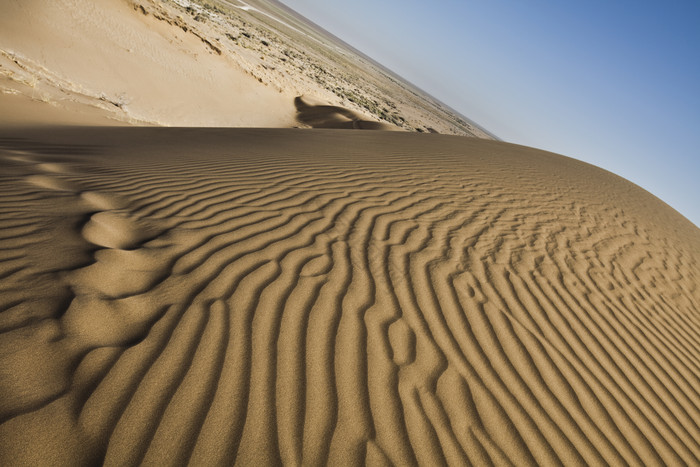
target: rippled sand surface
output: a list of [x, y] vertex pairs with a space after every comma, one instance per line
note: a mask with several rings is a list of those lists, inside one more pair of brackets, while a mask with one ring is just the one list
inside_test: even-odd
[[0, 464], [206, 465], [393, 464], [555, 465], [697, 464], [700, 453], [700, 230], [655, 197], [611, 173], [562, 156], [500, 142], [437, 135], [327, 130], [76, 128], [0, 133]]

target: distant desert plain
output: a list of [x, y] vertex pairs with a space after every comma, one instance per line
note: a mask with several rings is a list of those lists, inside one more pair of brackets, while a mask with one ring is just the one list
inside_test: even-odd
[[0, 10], [0, 465], [700, 465], [700, 229], [650, 193], [612, 173], [571, 158], [505, 142], [274, 0], [1, 0]]

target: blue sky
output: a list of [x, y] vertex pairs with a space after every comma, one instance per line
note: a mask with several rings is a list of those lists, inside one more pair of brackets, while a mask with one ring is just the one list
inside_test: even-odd
[[700, 226], [700, 44], [700, 1], [620, 1], [488, 0], [423, 0], [282, 0], [284, 3], [507, 141], [537, 147], [580, 159], [616, 173], [645, 188]]

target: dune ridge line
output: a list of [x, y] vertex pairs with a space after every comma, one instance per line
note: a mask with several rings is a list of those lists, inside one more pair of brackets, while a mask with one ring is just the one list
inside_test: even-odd
[[0, 462], [4, 464], [304, 464], [335, 463], [399, 465], [697, 464], [700, 453], [700, 288], [700, 230], [662, 202], [622, 178], [574, 159], [506, 143], [440, 135], [332, 130], [237, 129], [75, 128], [0, 132]]

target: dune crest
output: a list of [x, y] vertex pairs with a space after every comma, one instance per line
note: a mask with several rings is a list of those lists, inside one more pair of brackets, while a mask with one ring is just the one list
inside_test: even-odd
[[215, 129], [78, 128], [0, 133], [0, 464], [311, 464], [328, 463], [501, 465], [696, 464], [700, 454], [700, 257], [700, 230], [659, 200], [616, 175], [562, 156], [504, 143], [448, 136], [382, 132]]

